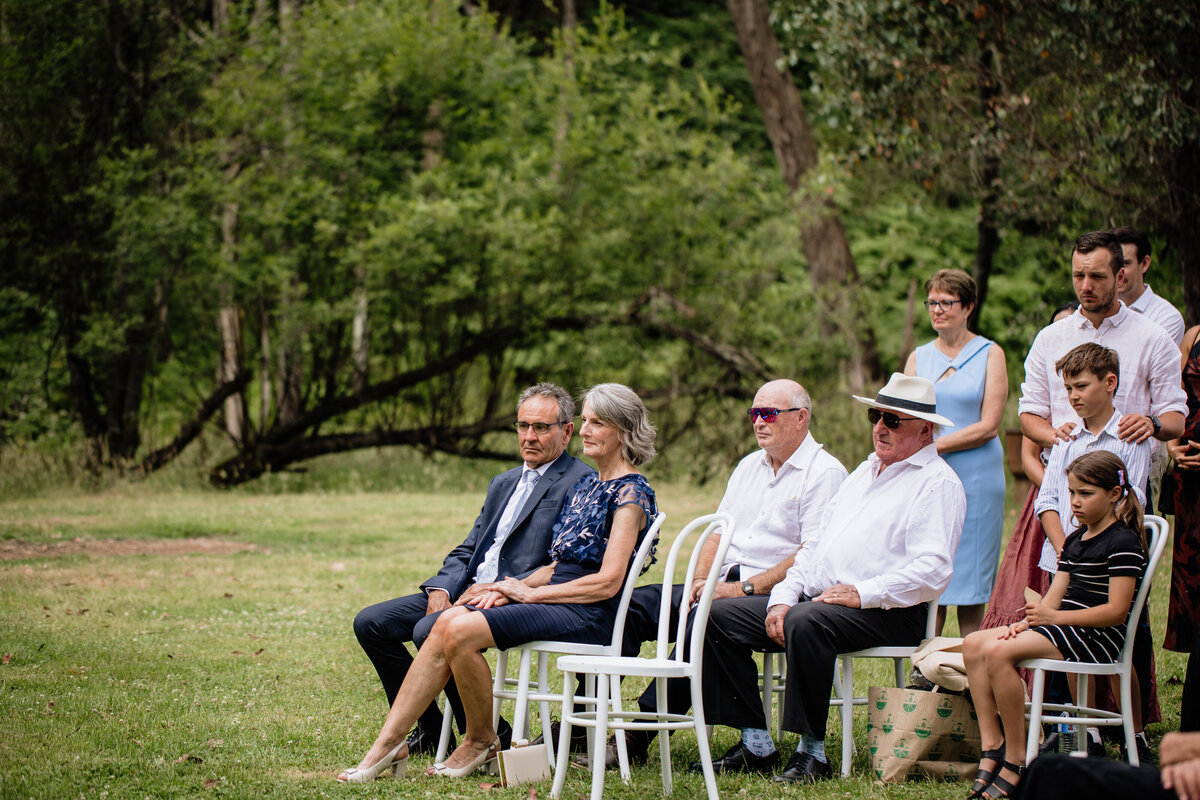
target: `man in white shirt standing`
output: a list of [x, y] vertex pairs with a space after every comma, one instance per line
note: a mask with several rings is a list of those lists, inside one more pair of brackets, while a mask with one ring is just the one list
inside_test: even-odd
[[1022, 433], [1047, 450], [1058, 439], [1066, 439], [1073, 427], [1081, 422], [1071, 405], [1055, 369], [1056, 361], [1077, 345], [1092, 341], [1117, 351], [1122, 370], [1114, 405], [1125, 413], [1118, 425], [1121, 439], [1141, 442], [1151, 437], [1164, 442], [1180, 436], [1186, 411], [1186, 396], [1181, 385], [1181, 362], [1178, 347], [1160, 326], [1128, 308], [1117, 295], [1124, 264], [1123, 250], [1116, 237], [1108, 231], [1094, 231], [1077, 238], [1072, 250], [1072, 282], [1080, 306], [1071, 316], [1045, 327], [1037, 334], [1025, 362], [1025, 379], [1018, 408]]
[[1121, 245], [1123, 253], [1124, 276], [1118, 287], [1118, 296], [1129, 308], [1156, 323], [1165, 330], [1178, 347], [1186, 330], [1185, 322], [1181, 313], [1168, 301], [1154, 293], [1150, 285], [1144, 281], [1151, 262], [1152, 251], [1150, 242], [1146, 234], [1131, 226], [1121, 226], [1111, 231]]
[[874, 646], [919, 644], [924, 634], [929, 604], [948, 586], [967, 504], [960, 480], [937, 452], [933, 437], [937, 426], [953, 424], [935, 412], [935, 387], [927, 380], [896, 373], [875, 398], [853, 397], [868, 406], [875, 451], [843, 482], [825, 510], [814, 536], [810, 534], [789, 570], [767, 597], [754, 596], [742, 604], [713, 604], [704, 648], [703, 683], [706, 722], [741, 728], [742, 740], [713, 764], [717, 770], [771, 772], [780, 759], [765, 724], [752, 650], [786, 651], [788, 665], [782, 726], [801, 735], [800, 745], [776, 781], [801, 784], [833, 775], [823, 747], [837, 654]]
[[[714, 607], [763, 599], [788, 571], [796, 555], [813, 534], [827, 504], [847, 476], [844, 466], [815, 440], [809, 432], [812, 412], [810, 395], [799, 383], [787, 379], [768, 382], [758, 390], [747, 413], [760, 449], [743, 458], [732, 473], [718, 510], [734, 516], [734, 538], [726, 552]], [[646, 586], [635, 589], [626, 626], [626, 654], [635, 654], [642, 641], [655, 638], [661, 586]], [[668, 680], [668, 710], [677, 713], [686, 712], [692, 702], [687, 680]], [[631, 760], [644, 762], [652, 733], [635, 731], [626, 734]], [[719, 537], [709, 538], [698, 563], [696, 572], [706, 574], [719, 545]], [[655, 710], [656, 686], [652, 683], [638, 701], [643, 710]], [[688, 590], [695, 600], [703, 590], [704, 581], [699, 579]], [[610, 744], [605, 755], [609, 766], [615, 765], [615, 747]], [[675, 586], [674, 606], [678, 607], [685, 586]]]

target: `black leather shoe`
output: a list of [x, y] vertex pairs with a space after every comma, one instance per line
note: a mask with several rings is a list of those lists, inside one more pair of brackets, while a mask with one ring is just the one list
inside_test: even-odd
[[[744, 749], [742, 743], [738, 742], [719, 759], [714, 760], [712, 764], [715, 773], [739, 772], [771, 774], [778, 765], [781, 759], [777, 750], [766, 756], [757, 756]], [[694, 762], [689, 767], [689, 771], [695, 773], [703, 773], [703, 767], [701, 762]]]
[[[571, 732], [569, 752], [576, 753], [587, 753], [587, 728], [573, 727]], [[561, 725], [559, 721], [552, 721], [550, 731], [553, 745], [557, 746], [560, 734]], [[540, 734], [530, 742], [530, 746], [545, 745], [544, 734]]]
[[1089, 736], [1087, 746], [1087, 755], [1091, 758], [1107, 758], [1108, 756], [1107, 748], [1103, 743], [1094, 741]]
[[[432, 731], [417, 727], [410, 735], [407, 740], [410, 755], [413, 754], [428, 755], [432, 756], [436, 754], [440, 732]], [[456, 742], [453, 733], [451, 733], [448, 753], [456, 749]]]
[[794, 752], [783, 771], [773, 778], [775, 782], [786, 783], [813, 783], [833, 777], [832, 767], [828, 761], [821, 761], [808, 753]]
[[[1146, 741], [1141, 738], [1135, 738], [1135, 742], [1139, 760], [1139, 764], [1143, 766], [1157, 766], [1156, 760], [1153, 752]], [[1120, 748], [1121, 755], [1121, 759], [1128, 763], [1128, 755], [1126, 747], [1123, 743]]]
[[[645, 765], [648, 760], [648, 744], [636, 741], [636, 731], [634, 735], [626, 734], [627, 752], [631, 765]], [[610, 737], [607, 742], [604, 753], [605, 765], [605, 770], [616, 770], [619, 765], [615, 737]], [[586, 769], [590, 769], [590, 760], [586, 754], [586, 742], [585, 740], [582, 754], [571, 760], [571, 764]]]

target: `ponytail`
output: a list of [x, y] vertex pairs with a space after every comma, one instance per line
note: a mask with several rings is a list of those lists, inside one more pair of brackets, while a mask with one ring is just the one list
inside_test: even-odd
[[1093, 451], [1076, 458], [1067, 468], [1068, 474], [1073, 474], [1082, 482], [1096, 486], [1105, 491], [1120, 488], [1122, 493], [1115, 506], [1114, 511], [1119, 521], [1136, 534], [1144, 552], [1148, 552], [1143, 525], [1144, 521], [1142, 506], [1129, 480], [1125, 464], [1119, 457], [1109, 451]]
[[1144, 512], [1132, 485], [1128, 481], [1125, 470], [1121, 468], [1118, 473], [1122, 495], [1116, 506], [1115, 511], [1119, 520], [1127, 527], [1136, 533], [1144, 553], [1148, 552], [1148, 544], [1145, 537], [1144, 524]]

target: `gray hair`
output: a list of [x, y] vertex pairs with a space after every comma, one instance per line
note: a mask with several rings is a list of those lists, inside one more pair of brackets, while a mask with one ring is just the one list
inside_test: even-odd
[[656, 453], [654, 446], [656, 431], [649, 421], [647, 409], [636, 393], [626, 386], [615, 383], [596, 384], [585, 391], [580, 405], [587, 404], [597, 417], [616, 426], [620, 434], [623, 457], [634, 466], [639, 466], [650, 461]]
[[573, 399], [565, 389], [555, 384], [547, 382], [542, 382], [525, 389], [519, 397], [517, 408], [518, 414], [521, 406], [529, 399], [533, 397], [544, 397], [554, 400], [558, 405], [559, 409], [557, 422], [562, 423], [572, 422], [575, 416], [575, 407]]
[[810, 395], [802, 385], [797, 384], [797, 389], [792, 392], [788, 401], [791, 407], [804, 409], [808, 411], [809, 419], [811, 419], [812, 411], [812, 404]]

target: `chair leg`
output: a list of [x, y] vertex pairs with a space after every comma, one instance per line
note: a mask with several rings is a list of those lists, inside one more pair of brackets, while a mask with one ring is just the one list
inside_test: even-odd
[[[706, 728], [703, 706], [703, 696], [699, 681], [692, 681], [693, 724], [697, 739], [697, 743], [704, 776], [706, 789], [709, 800], [719, 800], [719, 795], [715, 780], [715, 775], [712, 763], [709, 741], [703, 734]], [[664, 794], [670, 794], [671, 789], [669, 785], [669, 767], [663, 769], [664, 781]], [[660, 738], [668, 738], [667, 731], [661, 731]]]
[[435, 762], [439, 763], [444, 762], [448, 754], [449, 744], [454, 716], [448, 697], [446, 697], [437, 751], [435, 757]]
[[524, 743], [528, 741], [529, 735], [528, 709], [532, 651], [528, 649], [521, 649], [520, 654], [516, 697], [514, 704], [514, 715], [512, 724], [514, 742]]
[[1120, 673], [1121, 712], [1125, 739], [1126, 752], [1130, 764], [1135, 767], [1140, 765], [1133, 726], [1132, 705], [1133, 700], [1132, 693], [1132, 670]]
[[895, 687], [902, 688], [907, 684], [907, 677], [904, 670], [905, 658], [894, 658]]
[[[615, 732], [615, 738], [619, 769], [621, 777], [624, 783], [629, 784], [632, 779], [628, 750], [624, 730], [619, 728]], [[621, 681], [619, 676], [613, 674], [609, 679], [609, 694], [612, 699], [612, 707], [614, 712], [619, 715], [623, 710], [621, 694]]]
[[603, 800], [603, 790], [606, 770], [604, 760], [604, 754], [607, 737], [607, 730], [609, 706], [610, 702], [608, 681], [603, 680], [595, 680], [596, 715], [596, 724], [593, 737], [592, 758], [589, 763], [592, 773], [591, 800]]
[[[550, 704], [549, 700], [542, 700], [539, 704], [542, 733], [545, 746], [547, 750], [548, 763], [555, 764], [555, 743], [551, 734], [551, 724]], [[549, 694], [548, 673], [548, 664], [549, 654], [542, 652], [538, 652], [538, 693], [544, 697]]]
[[854, 750], [853, 729], [854, 692], [853, 687], [853, 659], [849, 657], [843, 657], [839, 659], [841, 667], [840, 687], [839, 691], [841, 699], [842, 747], [841, 772], [843, 777], [849, 777]]
[[567, 672], [563, 674], [564, 686], [562, 700], [562, 709], [560, 731], [554, 775], [550, 796], [555, 800], [561, 796], [569, 766], [569, 740], [572, 727], [570, 715], [574, 712], [573, 688], [575, 683], [575, 674]]
[[[658, 734], [663, 790], [663, 795], [669, 795], [672, 790], [672, 767], [670, 753], [670, 731], [660, 730]], [[656, 680], [656, 713], [660, 715], [668, 713], [666, 680]], [[701, 733], [707, 733], [698, 728], [696, 733], [701, 754], [707, 751], [708, 741], [708, 736]], [[692, 681], [692, 688], [693, 702], [696, 702], [696, 684]]]
[[493, 682], [493, 728], [498, 729], [499, 721], [501, 717], [502, 693], [506, 691], [507, 651], [501, 650], [497, 651], [495, 671], [495, 676]]
[[1033, 686], [1031, 692], [1030, 716], [1027, 733], [1026, 754], [1026, 762], [1027, 766], [1038, 754], [1038, 736], [1042, 723], [1044, 695], [1046, 676], [1045, 670], [1035, 668]]

